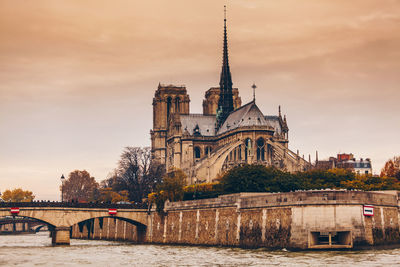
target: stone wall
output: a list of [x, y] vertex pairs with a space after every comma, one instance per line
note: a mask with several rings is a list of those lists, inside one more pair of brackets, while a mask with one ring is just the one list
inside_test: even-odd
[[[347, 248], [363, 246], [396, 244], [400, 243], [399, 230], [399, 219], [398, 194], [377, 193], [373, 192], [324, 190], [286, 193], [245, 193], [221, 196], [218, 198], [170, 203], [166, 203], [164, 216], [153, 212], [151, 216], [151, 230], [147, 235], [147, 241], [155, 243], [178, 244], [215, 245], [248, 247], [289, 248], [303, 249], [314, 248]], [[374, 205], [374, 216], [363, 216], [363, 205]], [[324, 235], [327, 239], [325, 244]]]
[[[236, 246], [251, 248], [263, 247], [272, 248], [311, 249], [348, 248], [366, 246], [400, 244], [398, 194], [377, 193], [373, 192], [324, 190], [286, 193], [246, 193], [227, 195], [212, 199], [166, 203], [164, 214], [160, 214], [153, 210], [149, 215], [145, 241], [151, 243]], [[104, 218], [102, 230], [97, 219], [94, 220], [94, 231], [88, 235], [88, 230], [91, 226], [84, 228], [81, 233], [78, 226], [73, 227], [72, 237], [84, 238], [88, 236], [94, 239], [124, 240], [137, 241], [137, 230], [135, 226], [112, 218]], [[374, 216], [363, 216], [363, 205], [374, 205]]]

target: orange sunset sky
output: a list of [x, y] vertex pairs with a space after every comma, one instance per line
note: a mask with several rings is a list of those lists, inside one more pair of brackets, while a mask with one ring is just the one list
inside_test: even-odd
[[358, 158], [371, 158], [374, 172], [378, 173], [387, 159], [400, 154], [400, 0], [394, 0], [234, 0], [230, 1], [214, 0], [193, 1], [189, 0], [147, 1], [125, 0], [0, 0], [0, 191], [10, 188], [21, 187], [33, 191], [39, 199], [59, 200], [60, 176], [76, 169], [87, 169], [100, 183], [115, 167], [124, 146], [149, 146], [152, 123], [152, 98], [158, 83], [186, 85], [191, 101], [191, 113], [202, 113], [201, 104], [206, 90], [218, 84], [222, 59], [223, 5], [227, 4], [230, 63], [234, 87], [238, 87], [244, 104], [252, 99], [251, 84], [257, 84], [257, 104], [266, 115], [276, 115], [280, 104], [288, 119], [290, 148], [314, 159], [318, 149], [320, 160], [341, 152], [353, 153]]

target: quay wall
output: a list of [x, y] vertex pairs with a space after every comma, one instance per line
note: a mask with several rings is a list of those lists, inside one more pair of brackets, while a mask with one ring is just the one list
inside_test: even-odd
[[[160, 214], [153, 210], [149, 212], [145, 243], [201, 245], [232, 246], [254, 248], [263, 247], [272, 248], [317, 249], [353, 248], [369, 246], [400, 244], [400, 235], [399, 192], [372, 192], [323, 190], [285, 193], [244, 193], [220, 196], [218, 198], [166, 203], [164, 213]], [[92, 238], [97, 239], [122, 240], [138, 241], [136, 227], [129, 223], [123, 224], [112, 218], [104, 218], [102, 231], [98, 229], [100, 224], [95, 222]], [[72, 231], [72, 238], [84, 238], [90, 236], [87, 232], [81, 232], [75, 225]], [[364, 205], [373, 206], [374, 216], [364, 216]]]

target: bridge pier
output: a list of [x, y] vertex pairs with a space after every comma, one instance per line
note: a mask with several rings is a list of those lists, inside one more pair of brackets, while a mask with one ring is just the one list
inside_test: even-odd
[[52, 239], [52, 244], [55, 245], [70, 245], [70, 227], [57, 227], [53, 229], [51, 233]]
[[138, 225], [136, 226], [137, 232], [137, 242], [140, 243], [144, 243], [146, 240], [146, 229], [147, 227], [142, 225]]

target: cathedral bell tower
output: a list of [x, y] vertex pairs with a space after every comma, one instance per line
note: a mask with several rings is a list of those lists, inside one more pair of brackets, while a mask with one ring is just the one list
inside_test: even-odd
[[161, 164], [166, 164], [166, 149], [167, 145], [166, 141], [169, 121], [173, 114], [189, 114], [189, 107], [190, 99], [185, 86], [164, 85], [159, 84], [154, 96], [152, 106], [153, 104], [153, 128], [150, 133], [151, 137], [152, 159]]

